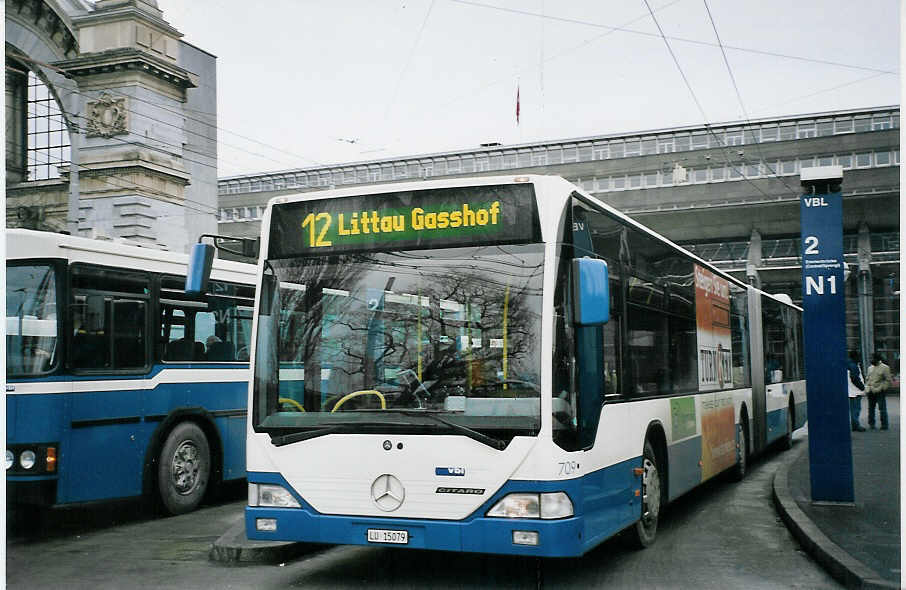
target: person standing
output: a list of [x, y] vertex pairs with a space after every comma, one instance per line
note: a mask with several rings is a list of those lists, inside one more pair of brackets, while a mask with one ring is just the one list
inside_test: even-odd
[[881, 425], [881, 430], [887, 430], [889, 427], [888, 416], [886, 404], [886, 393], [888, 389], [892, 384], [892, 379], [890, 369], [884, 362], [880, 354], [876, 352], [872, 356], [872, 362], [871, 366], [868, 370], [867, 386], [868, 392], [868, 421], [870, 428], [875, 429], [875, 416], [874, 411], [876, 405], [879, 410]]
[[864, 393], [865, 387], [861, 370], [858, 361], [859, 359], [857, 351], [850, 351], [847, 363], [848, 389], [848, 394], [850, 403], [851, 419], [851, 426], [853, 431], [865, 431], [865, 428], [861, 426], [860, 422], [861, 404], [861, 398]]

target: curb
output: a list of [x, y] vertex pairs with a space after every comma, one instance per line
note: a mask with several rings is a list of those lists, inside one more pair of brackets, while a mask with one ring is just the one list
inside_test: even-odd
[[209, 560], [229, 565], [250, 564], [278, 564], [287, 562], [306, 554], [323, 549], [325, 545], [291, 542], [282, 542], [251, 540], [246, 538], [245, 521], [243, 517], [225, 533], [213, 543], [209, 553]]
[[836, 579], [848, 588], [857, 589], [876, 589], [880, 590], [897, 589], [899, 585], [884, 579], [871, 569], [856, 559], [825, 535], [817, 526], [798, 506], [789, 488], [788, 472], [791, 466], [808, 449], [807, 444], [804, 448], [778, 468], [772, 480], [773, 498], [776, 509], [789, 530], [805, 550]]

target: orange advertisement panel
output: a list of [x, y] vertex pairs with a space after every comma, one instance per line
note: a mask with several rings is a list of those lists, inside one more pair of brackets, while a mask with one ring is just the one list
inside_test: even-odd
[[711, 404], [704, 404], [715, 406], [710, 408], [703, 407], [702, 418], [702, 480], [705, 480], [731, 466], [736, 462], [736, 450], [734, 412], [731, 398], [717, 399]]
[[694, 265], [699, 375], [699, 391], [711, 391], [721, 389], [732, 380], [732, 350], [731, 346], [729, 282], [725, 279], [702, 267]]

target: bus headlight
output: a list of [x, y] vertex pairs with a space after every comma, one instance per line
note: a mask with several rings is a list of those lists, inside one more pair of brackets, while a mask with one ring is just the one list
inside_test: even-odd
[[280, 485], [268, 484], [262, 484], [248, 483], [248, 502], [249, 506], [290, 508], [301, 508], [300, 504], [290, 492]]
[[13, 452], [7, 448], [6, 453], [6, 469], [9, 470], [13, 465], [15, 461], [15, 457]]
[[24, 469], [28, 470], [34, 467], [35, 463], [36, 456], [33, 450], [26, 450], [21, 453], [19, 460], [20, 460], [20, 464]]
[[487, 517], [514, 518], [529, 518], [556, 519], [574, 516], [574, 509], [571, 501], [565, 492], [554, 492], [552, 493], [517, 493], [509, 494], [496, 503], [487, 513]]

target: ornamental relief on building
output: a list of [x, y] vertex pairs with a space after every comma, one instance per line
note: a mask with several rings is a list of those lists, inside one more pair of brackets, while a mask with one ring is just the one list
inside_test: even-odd
[[89, 101], [86, 106], [87, 118], [86, 135], [90, 137], [95, 136], [108, 137], [128, 133], [127, 124], [127, 118], [126, 97], [114, 98], [105, 92], [101, 94], [97, 101]]

